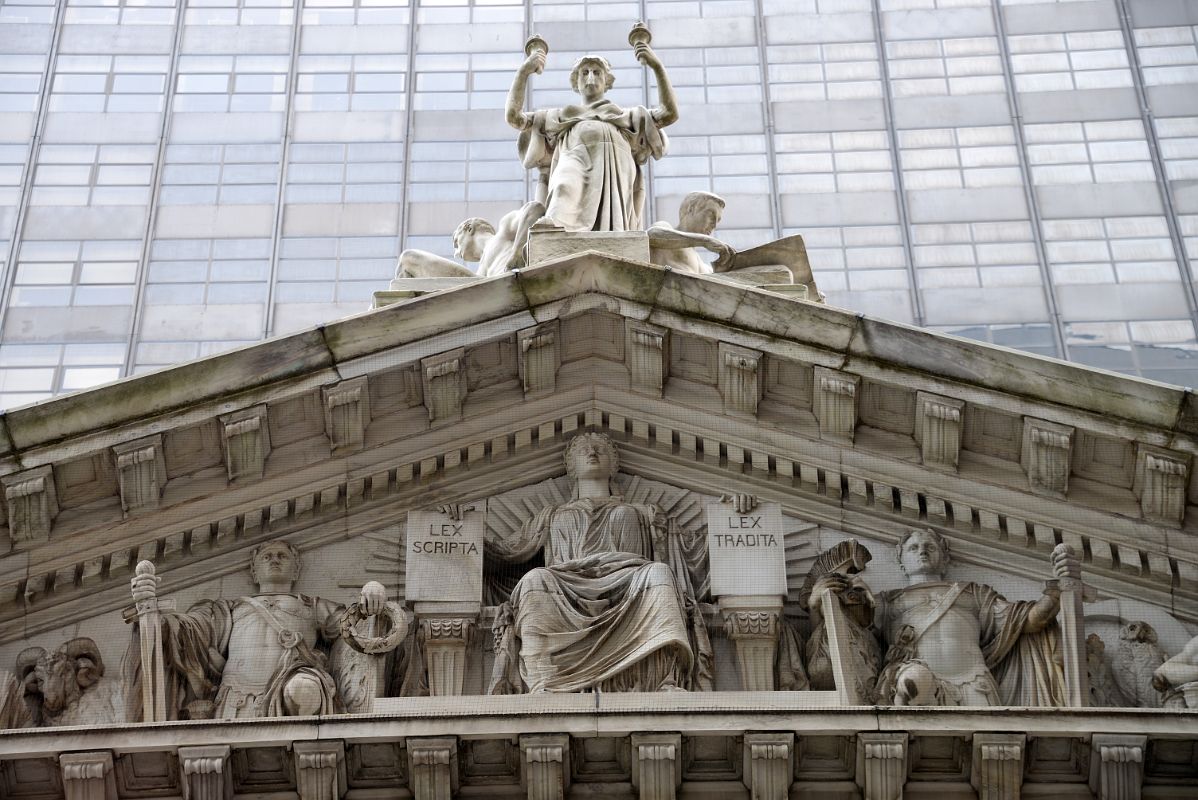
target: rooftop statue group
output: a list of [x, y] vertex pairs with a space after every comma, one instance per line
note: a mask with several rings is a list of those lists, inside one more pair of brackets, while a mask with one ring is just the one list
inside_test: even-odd
[[[636, 59], [654, 72], [660, 103], [655, 107], [621, 108], [606, 97], [616, 80], [610, 62], [601, 55], [585, 55], [574, 64], [569, 82], [582, 101], [561, 108], [524, 111], [525, 100], [531, 76], [544, 72], [549, 46], [536, 35], [526, 45], [526, 58], [518, 70], [507, 99], [504, 119], [518, 132], [518, 154], [525, 168], [538, 170], [537, 198], [503, 216], [497, 226], [481, 218], [465, 219], [453, 233], [454, 256], [478, 266], [476, 272], [456, 262], [425, 251], [407, 250], [400, 255], [396, 278], [489, 277], [526, 266], [528, 233], [537, 231], [600, 232], [647, 231], [651, 262], [689, 273], [724, 273], [748, 283], [805, 283], [813, 300], [818, 298], [800, 237], [786, 237], [762, 253], [738, 262], [736, 249], [713, 236], [726, 206], [723, 198], [708, 192], [691, 192], [681, 201], [678, 224], [660, 221], [646, 228], [643, 216], [646, 192], [644, 167], [649, 158], [661, 159], [669, 148], [665, 130], [681, 116], [670, 80], [660, 59], [650, 46], [649, 30], [639, 22], [628, 36]], [[716, 255], [710, 264], [699, 255], [703, 249]]]
[[[19, 654], [14, 673], [0, 673], [0, 728], [164, 719], [299, 716], [368, 711], [375, 696], [428, 694], [429, 686], [416, 630], [379, 583], [367, 583], [350, 606], [295, 591], [302, 560], [296, 548], [278, 539], [253, 550], [250, 568], [256, 593], [231, 599], [202, 600], [183, 613], [158, 600], [158, 577], [141, 567], [131, 582], [138, 628], [121, 670], [107, 669], [96, 642], [81, 636], [52, 651], [34, 647]], [[617, 445], [605, 435], [585, 432], [571, 439], [564, 454], [571, 496], [530, 513], [509, 534], [488, 533], [485, 552], [493, 564], [525, 565], [494, 617], [494, 663], [487, 691], [493, 694], [601, 691], [710, 691], [715, 685], [713, 650], [702, 605], [708, 598], [706, 537], [651, 503], [627, 501], [619, 491]], [[778, 689], [833, 690], [828, 614], [844, 612], [838, 635], [846, 641], [845, 677], [856, 682], [862, 703], [903, 706], [1066, 706], [1057, 617], [1061, 592], [1051, 580], [1038, 600], [1010, 601], [986, 584], [949, 579], [949, 542], [928, 528], [904, 534], [895, 555], [909, 585], [876, 594], [861, 575], [871, 553], [853, 540], [844, 541], [818, 558], [797, 601], [811, 613], [807, 625], [783, 625], [774, 666]], [[1125, 627], [1118, 656], [1108, 664], [1092, 634], [1091, 653], [1101, 657], [1090, 666], [1094, 704], [1181, 708], [1198, 707], [1198, 637], [1171, 659], [1159, 648], [1151, 625], [1138, 621]], [[1077, 578], [1077, 563], [1070, 550], [1059, 546], [1052, 556], [1055, 579]], [[750, 513], [758, 503], [751, 495], [724, 497], [736, 513]]]

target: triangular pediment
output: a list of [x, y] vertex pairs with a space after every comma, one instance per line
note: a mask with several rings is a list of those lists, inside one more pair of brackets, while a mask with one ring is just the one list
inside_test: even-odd
[[8, 554], [0, 558], [0, 645], [126, 606], [131, 568], [144, 557], [160, 564], [164, 592], [244, 569], [247, 547], [281, 535], [309, 550], [395, 527], [410, 508], [478, 499], [562, 475], [563, 444], [580, 429], [600, 430], [618, 441], [626, 473], [708, 495], [740, 491], [779, 501], [791, 518], [886, 543], [915, 525], [935, 527], [951, 539], [963, 563], [1034, 581], [1048, 576], [1048, 552], [1061, 541], [1083, 553], [1087, 580], [1108, 598], [1135, 598], [1198, 621], [1198, 542], [1190, 514], [1194, 415], [1190, 392], [869, 318], [704, 276], [689, 275], [589, 252], [546, 265], [477, 282], [188, 364], [4, 414]]

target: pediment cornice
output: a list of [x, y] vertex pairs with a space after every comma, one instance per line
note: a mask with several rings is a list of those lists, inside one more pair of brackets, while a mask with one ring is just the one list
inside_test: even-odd
[[118, 608], [133, 563], [149, 556], [183, 581], [192, 564], [223, 572], [243, 548], [263, 538], [285, 535], [310, 548], [394, 523], [407, 507], [478, 496], [559, 472], [557, 453], [563, 441], [583, 426], [617, 437], [637, 474], [716, 494], [733, 486], [781, 501], [791, 514], [853, 533], [892, 539], [912, 524], [930, 525], [965, 543], [975, 562], [1040, 578], [1048, 549], [1063, 540], [1085, 554], [1091, 579], [1113, 597], [1129, 593], [1198, 619], [1198, 520], [1183, 518], [1193, 493], [1190, 392], [896, 325], [715, 280], [592, 254], [478, 282], [229, 353], [4, 414], [9, 448], [3, 481], [12, 552], [0, 558], [0, 641], [61, 625], [97, 597]]

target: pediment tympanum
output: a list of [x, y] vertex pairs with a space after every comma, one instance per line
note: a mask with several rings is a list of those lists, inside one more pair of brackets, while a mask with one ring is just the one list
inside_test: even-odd
[[[0, 558], [0, 667], [10, 670], [11, 725], [40, 714], [43, 724], [159, 717], [207, 731], [177, 763], [231, 770], [235, 786], [286, 789], [288, 762], [265, 745], [222, 751], [221, 717], [374, 711], [375, 719], [426, 719], [392, 755], [368, 749], [389, 735], [367, 723], [344, 733], [340, 751], [289, 727], [294, 759], [343, 764], [361, 787], [378, 759], [403, 759], [401, 783], [462, 758], [462, 781], [528, 758], [573, 758], [573, 775], [634, 782], [656, 754], [706, 775], [762, 776], [805, 747], [795, 779], [854, 780], [853, 758], [957, 759], [962, 745], [941, 740], [953, 717], [926, 717], [926, 732], [854, 734], [884, 717], [852, 718], [782, 742], [757, 733], [766, 707], [792, 732], [808, 712], [858, 704], [1027, 704], [1185, 709], [1195, 677], [1191, 640], [1198, 622], [1198, 549], [1194, 534], [1190, 393], [886, 323], [724, 282], [590, 253], [445, 291], [307, 332], [5, 414], [5, 555]], [[1030, 770], [1089, 769], [1072, 744], [1080, 719], [1064, 716], [991, 717], [997, 727], [973, 741], [976, 765], [1014, 752]], [[411, 522], [442, 514], [451, 533], [422, 555], [474, 557], [410, 592]], [[715, 546], [770, 551], [738, 586], [712, 580], [735, 554], [713, 551], [707, 516], [719, 501], [745, 530]], [[562, 457], [587, 432], [614, 446], [620, 472], [585, 493]], [[35, 768], [43, 739], [0, 737], [19, 769], [0, 769], [7, 785], [45, 786]], [[251, 557], [284, 563], [298, 554], [304, 569], [286, 585], [252, 580]], [[1154, 744], [1145, 774], [1171, 774], [1186, 756]], [[658, 724], [635, 708], [674, 709], [682, 733], [643, 735]], [[553, 731], [598, 729], [613, 733], [577, 750]], [[1091, 757], [1112, 758], [1145, 745], [1104, 739]], [[153, 562], [157, 580], [143, 579], [136, 608], [129, 585], [142, 561]], [[1135, 734], [1178, 739], [1167, 715]], [[117, 757], [108, 773], [127, 783], [139, 768]], [[775, 544], [752, 527], [774, 513]], [[476, 728], [520, 743], [474, 740]], [[145, 694], [147, 663], [163, 678]], [[739, 767], [741, 747], [765, 760]], [[541, 720], [536, 737], [513, 720]], [[170, 743], [146, 739], [144, 753]], [[1028, 724], [1028, 741], [1008, 738]]]

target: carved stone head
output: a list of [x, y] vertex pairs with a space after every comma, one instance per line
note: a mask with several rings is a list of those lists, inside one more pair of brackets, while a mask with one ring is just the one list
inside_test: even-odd
[[679, 229], [683, 231], [711, 235], [719, 224], [726, 204], [724, 199], [714, 194], [703, 191], [695, 191], [686, 195], [679, 208]]
[[455, 255], [467, 262], [476, 262], [481, 259], [487, 236], [495, 235], [495, 228], [491, 223], [481, 217], [474, 217], [465, 220], [458, 225], [453, 234], [453, 242]]
[[251, 565], [251, 572], [256, 585], [285, 583], [290, 587], [298, 580], [302, 566], [300, 551], [289, 543], [282, 541], [271, 541], [260, 546], [253, 551]]
[[572, 89], [587, 99], [597, 99], [611, 89], [614, 84], [615, 77], [610, 63], [604, 57], [592, 54], [582, 56], [576, 61], [570, 74], [570, 81]]
[[896, 559], [907, 576], [935, 574], [942, 577], [952, 560], [948, 542], [936, 531], [929, 529], [914, 529], [905, 534], [896, 547]]
[[567, 473], [575, 483], [581, 479], [606, 479], [610, 481], [615, 475], [618, 469], [618, 452], [614, 443], [608, 436], [597, 433], [583, 433], [572, 438], [566, 448], [564, 457]]
[[1126, 625], [1121, 629], [1120, 636], [1121, 640], [1133, 642], [1146, 642], [1152, 644], [1158, 643], [1158, 635], [1153, 626], [1147, 622], [1143, 621], [1135, 621]]

